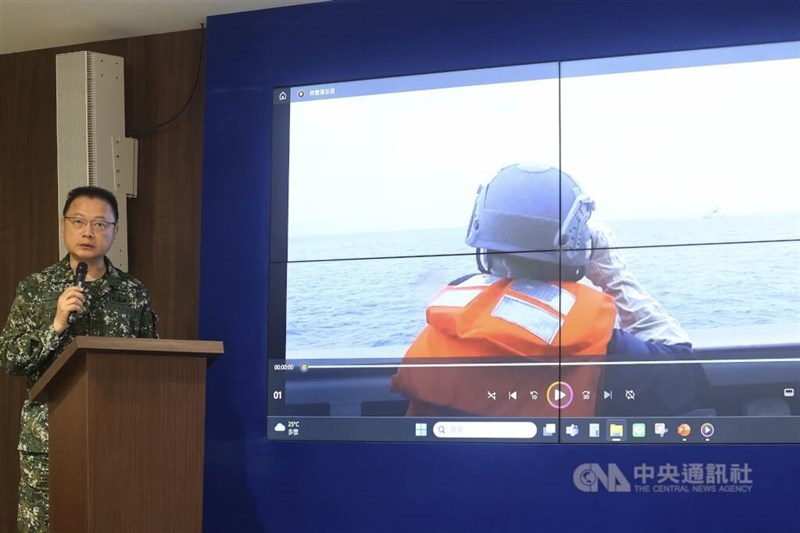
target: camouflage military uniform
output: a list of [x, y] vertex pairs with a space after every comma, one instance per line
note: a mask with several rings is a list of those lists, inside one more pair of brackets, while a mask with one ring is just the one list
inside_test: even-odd
[[[28, 376], [28, 391], [76, 335], [86, 335], [116, 337], [157, 337], [155, 325], [157, 318], [150, 306], [148, 293], [139, 281], [117, 268], [106, 258], [107, 273], [100, 279], [86, 283], [84, 311], [78, 315], [76, 323], [60, 335], [56, 334], [53, 324], [58, 298], [65, 289], [75, 283], [68, 256], [58, 263], [28, 277], [18, 285], [8, 320], [0, 335], [0, 362], [5, 370], [14, 375]], [[48, 531], [48, 414], [46, 405], [26, 398], [22, 411], [19, 445], [21, 474], [18, 525], [20, 531]]]

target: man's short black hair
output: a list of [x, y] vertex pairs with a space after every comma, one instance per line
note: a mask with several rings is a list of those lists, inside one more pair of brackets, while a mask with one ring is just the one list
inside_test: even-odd
[[73, 189], [68, 193], [63, 210], [62, 216], [66, 216], [68, 210], [71, 204], [76, 198], [81, 197], [95, 198], [103, 200], [111, 206], [115, 219], [113, 222], [117, 222], [119, 218], [118, 204], [116, 198], [113, 193], [103, 188], [94, 186], [81, 186]]

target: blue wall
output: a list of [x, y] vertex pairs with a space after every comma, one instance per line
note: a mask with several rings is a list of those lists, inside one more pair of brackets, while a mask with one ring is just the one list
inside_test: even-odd
[[[795, 510], [800, 469], [800, 446], [560, 446], [351, 443], [267, 443], [265, 439], [268, 238], [272, 87], [486, 66], [800, 39], [800, 1], [727, 2], [495, 2], [430, 0], [422, 2], [338, 2], [213, 17], [208, 25], [200, 312], [201, 339], [223, 339], [227, 354], [209, 369], [205, 491], [205, 528], [211, 532], [288, 531], [665, 531], [680, 527], [686, 530], [795, 531], [799, 520]], [[636, 464], [749, 463], [754, 488], [747, 494], [587, 494], [577, 491], [571, 479], [577, 464], [614, 462], [628, 471]]]

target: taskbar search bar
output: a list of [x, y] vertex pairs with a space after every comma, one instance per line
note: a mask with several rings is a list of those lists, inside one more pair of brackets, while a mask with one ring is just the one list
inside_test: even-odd
[[434, 437], [448, 439], [531, 439], [537, 435], [537, 427], [533, 422], [527, 421], [441, 421], [434, 424], [433, 431]]

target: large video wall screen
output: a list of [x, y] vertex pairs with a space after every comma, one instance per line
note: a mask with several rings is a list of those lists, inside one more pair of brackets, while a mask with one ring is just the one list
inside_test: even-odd
[[474, 441], [547, 443], [626, 442], [656, 443], [800, 442], [800, 99], [800, 43], [795, 42], [495, 68], [281, 88], [274, 90], [267, 438], [277, 440]]

